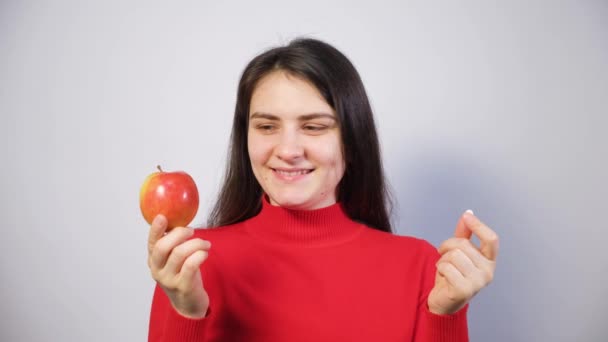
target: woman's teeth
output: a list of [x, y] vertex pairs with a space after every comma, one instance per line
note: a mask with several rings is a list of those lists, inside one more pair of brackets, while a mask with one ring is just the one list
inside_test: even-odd
[[294, 177], [299, 175], [306, 174], [312, 171], [313, 170], [306, 170], [290, 171], [278, 170], [274, 170], [278, 173], [285, 176], [290, 177]]

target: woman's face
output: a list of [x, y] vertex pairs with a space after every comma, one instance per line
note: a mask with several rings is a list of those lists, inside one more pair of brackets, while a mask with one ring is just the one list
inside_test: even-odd
[[248, 149], [253, 172], [260, 185], [269, 198], [271, 204], [293, 209], [318, 209], [336, 203], [336, 189], [344, 173], [345, 165], [343, 157], [340, 130], [335, 112], [311, 83], [281, 71], [275, 71], [262, 78], [258, 83], [252, 95], [250, 106], [248, 134]]

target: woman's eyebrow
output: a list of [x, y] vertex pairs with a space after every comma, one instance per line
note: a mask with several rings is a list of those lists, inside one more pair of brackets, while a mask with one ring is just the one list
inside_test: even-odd
[[302, 115], [297, 118], [302, 121], [303, 121], [321, 118], [327, 118], [332, 119], [335, 121], [337, 121], [336, 117], [334, 115], [326, 113], [312, 113], [310, 114]]
[[268, 113], [256, 112], [252, 114], [251, 113], [250, 119], [254, 119], [256, 118], [272, 120], [278, 121], [280, 119], [276, 116]]
[[[316, 113], [306, 114], [298, 116], [298, 120], [303, 121], [311, 120], [321, 118], [328, 118], [337, 121], [337, 119], [334, 115], [327, 113], [319, 112], [321, 113]], [[260, 112], [256, 112], [250, 115], [250, 119], [254, 119], [258, 118], [278, 121], [281, 119], [277, 116], [269, 113]]]

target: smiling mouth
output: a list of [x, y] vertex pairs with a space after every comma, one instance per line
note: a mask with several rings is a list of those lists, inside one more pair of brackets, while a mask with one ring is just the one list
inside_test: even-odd
[[290, 178], [311, 173], [315, 169], [311, 169], [291, 170], [286, 170], [272, 169], [273, 171], [279, 175]]

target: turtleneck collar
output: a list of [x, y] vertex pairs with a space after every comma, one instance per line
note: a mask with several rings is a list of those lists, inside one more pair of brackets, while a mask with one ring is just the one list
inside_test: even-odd
[[290, 209], [270, 204], [267, 197], [262, 195], [262, 209], [257, 215], [246, 222], [246, 230], [253, 235], [272, 242], [305, 246], [317, 246], [332, 245], [347, 241], [363, 230], [363, 225], [353, 221], [347, 216], [341, 204], [337, 203], [323, 208], [311, 210], [300, 210]]

